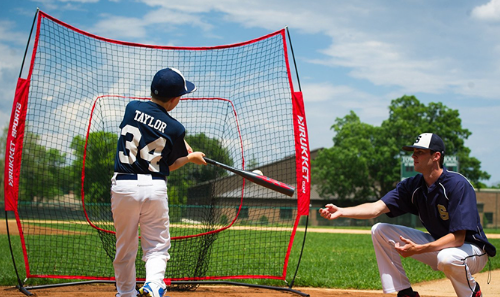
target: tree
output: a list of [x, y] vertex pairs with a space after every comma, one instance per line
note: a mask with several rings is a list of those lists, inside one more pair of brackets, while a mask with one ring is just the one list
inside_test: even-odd
[[[74, 137], [70, 145], [74, 152], [74, 159], [70, 176], [73, 175], [72, 187], [79, 198], [81, 196], [81, 174], [83, 166], [84, 154], [85, 152], [85, 169], [84, 192], [86, 203], [110, 203], [110, 195], [111, 179], [114, 169], [114, 161], [118, 136], [110, 132], [99, 131], [90, 133], [88, 138], [86, 150], [85, 149], [85, 138], [79, 135]], [[175, 171], [168, 178], [168, 183], [169, 203], [183, 205], [187, 202], [186, 189], [198, 183], [214, 179], [221, 176], [227, 175], [225, 170], [217, 167], [209, 166], [186, 166], [181, 170]], [[204, 133], [186, 137], [186, 141], [190, 144], [193, 149], [202, 150], [208, 155], [227, 164], [233, 164], [228, 152], [217, 139], [212, 139], [203, 134]]]
[[[189, 135], [185, 137], [187, 143], [192, 147], [194, 151], [202, 151], [208, 157], [222, 163], [232, 166], [234, 162], [230, 156], [229, 152], [218, 139], [208, 137], [203, 133], [193, 135]], [[228, 175], [225, 169], [213, 166], [191, 166], [188, 178], [192, 179], [194, 184], [215, 179], [215, 178]]]
[[471, 150], [464, 146], [464, 141], [472, 134], [469, 130], [462, 128], [458, 111], [449, 108], [440, 103], [431, 103], [427, 106], [421, 103], [413, 96], [404, 96], [392, 101], [389, 107], [389, 118], [382, 122], [381, 126], [377, 127], [361, 122], [358, 116], [352, 111], [343, 118], [337, 118], [332, 128], [335, 132], [333, 147], [322, 150], [313, 162], [313, 177], [322, 197], [335, 196], [342, 198], [379, 198], [392, 189], [400, 179], [400, 157], [409, 153], [401, 150], [402, 146], [406, 145], [421, 133], [432, 132], [441, 136], [445, 142], [447, 155], [458, 155], [460, 163], [460, 172], [465, 176], [477, 187], [485, 186], [479, 181], [489, 179], [490, 175], [480, 169], [480, 162], [475, 158], [469, 156]]
[[359, 118], [353, 111], [343, 118], [337, 118], [335, 123], [331, 128], [337, 133], [333, 139], [335, 145], [331, 148], [320, 151], [313, 163], [313, 170], [315, 181], [318, 185], [320, 196], [324, 197], [328, 195], [336, 195], [343, 198], [364, 198], [374, 196], [376, 192], [376, 188], [373, 180], [369, 173], [369, 169], [372, 162], [374, 147], [372, 143], [374, 135], [378, 135], [377, 128], [360, 122]]
[[[168, 197], [170, 206], [182, 206], [187, 204], [188, 189], [212, 180], [228, 175], [225, 169], [213, 166], [200, 166], [192, 164], [188, 164], [177, 171], [172, 172], [168, 178]], [[200, 151], [204, 152], [206, 156], [226, 164], [233, 165], [233, 161], [228, 150], [224, 148], [220, 140], [206, 136], [203, 132], [199, 134], [185, 136], [186, 142], [191, 146], [194, 151]], [[172, 222], [178, 221], [182, 216], [182, 207], [171, 207], [169, 214]], [[202, 193], [210, 201], [205, 203], [213, 203], [209, 192]], [[209, 213], [204, 215], [210, 216]]]
[[[227, 172], [221, 168], [213, 166], [199, 166], [187, 165], [171, 174], [168, 179], [168, 190], [169, 200], [171, 204], [183, 205], [187, 203], [187, 189], [195, 185], [215, 179], [219, 177], [226, 176]], [[185, 136], [186, 142], [191, 146], [194, 151], [200, 151], [204, 152], [206, 156], [225, 164], [232, 165], [233, 162], [227, 149], [222, 146], [221, 142], [217, 139], [208, 137], [203, 133]]]
[[79, 135], [74, 137], [69, 147], [74, 150], [75, 159], [72, 164], [73, 182], [73, 188], [78, 197], [81, 197], [81, 177], [85, 152], [85, 168], [84, 193], [86, 203], [110, 203], [110, 194], [111, 180], [114, 170], [114, 158], [116, 151], [118, 136], [110, 132], [99, 131], [97, 132], [91, 132], [88, 137], [87, 146], [85, 151], [85, 138]]
[[62, 194], [61, 182], [63, 167], [66, 161], [66, 154], [62, 153], [58, 150], [53, 148], [47, 148], [39, 143], [41, 142], [41, 136], [29, 131], [29, 127], [26, 127], [23, 143], [22, 164], [21, 169], [19, 190], [20, 188], [19, 200], [40, 202], [43, 200], [50, 200]]
[[[40, 202], [44, 199], [49, 200], [62, 194], [62, 190], [59, 178], [64, 175], [60, 173], [64, 170], [64, 165], [66, 161], [66, 154], [61, 154], [59, 150], [51, 148], [47, 148], [39, 144], [40, 140], [40, 136], [30, 131], [27, 125], [23, 143], [22, 163], [19, 188], [20, 192], [19, 199], [26, 201], [35, 201]], [[5, 127], [0, 138], [0, 169], [3, 174], [5, 167], [5, 152], [8, 133], [8, 127]], [[1, 189], [4, 189], [4, 175], [0, 176]], [[4, 191], [0, 192], [0, 201], [4, 201]]]
[[491, 176], [486, 172], [480, 170], [480, 161], [476, 158], [470, 156], [471, 150], [464, 145], [464, 141], [472, 134], [468, 129], [462, 128], [460, 116], [458, 110], [454, 110], [447, 107], [440, 103], [431, 103], [427, 106], [421, 103], [413, 96], [404, 96], [398, 99], [393, 100], [389, 108], [390, 112], [389, 119], [384, 121], [381, 126], [384, 130], [388, 131], [393, 135], [398, 146], [402, 146], [417, 135], [424, 132], [433, 132], [437, 134], [444, 140], [446, 149], [446, 155], [454, 155], [458, 156], [460, 167], [460, 173], [467, 177], [477, 188], [482, 188], [486, 186], [480, 180], [488, 180]]

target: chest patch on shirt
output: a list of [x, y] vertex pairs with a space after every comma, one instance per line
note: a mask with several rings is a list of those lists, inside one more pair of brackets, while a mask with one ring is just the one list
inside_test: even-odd
[[438, 204], [437, 206], [441, 219], [447, 221], [445, 220], [449, 220], [449, 215], [447, 211], [445, 206]]

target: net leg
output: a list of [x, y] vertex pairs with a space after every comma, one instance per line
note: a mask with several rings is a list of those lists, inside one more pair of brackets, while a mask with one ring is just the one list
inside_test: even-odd
[[18, 290], [27, 296], [34, 296], [32, 295], [34, 294], [29, 291], [23, 286], [18, 285], [18, 286], [15, 287], [19, 289]]
[[6, 210], [5, 212], [6, 228], [9, 245], [10, 250], [12, 259], [13, 266], [15, 271], [18, 283], [17, 288], [23, 293], [28, 296], [34, 295], [32, 293], [25, 289], [21, 280], [20, 279], [16, 264], [15, 259], [13, 252], [12, 244], [10, 236], [9, 226], [8, 219], [8, 213]]

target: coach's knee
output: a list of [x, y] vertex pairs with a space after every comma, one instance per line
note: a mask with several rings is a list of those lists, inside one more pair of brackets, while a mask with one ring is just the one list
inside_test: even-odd
[[442, 271], [445, 275], [452, 273], [458, 269], [463, 270], [464, 263], [463, 259], [452, 253], [451, 254], [451, 249], [443, 249], [438, 253], [437, 258], [437, 266], [438, 270]]
[[371, 234], [372, 240], [375, 244], [376, 241], [381, 243], [384, 244], [387, 240], [388, 233], [387, 231], [391, 228], [392, 224], [382, 223], [378, 223], [374, 225], [373, 225], [371, 229]]
[[373, 237], [379, 234], [384, 233], [384, 229], [385, 230], [392, 224], [382, 223], [376, 223], [376, 224], [372, 226], [371, 231], [372, 237]]

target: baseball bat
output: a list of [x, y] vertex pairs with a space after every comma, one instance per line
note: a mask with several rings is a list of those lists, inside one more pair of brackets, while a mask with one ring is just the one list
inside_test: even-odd
[[227, 170], [232, 172], [252, 182], [262, 186], [281, 193], [292, 197], [295, 191], [295, 188], [282, 182], [273, 179], [266, 176], [257, 174], [253, 172], [238, 169], [233, 167], [216, 161], [205, 157], [204, 158], [206, 162]]

